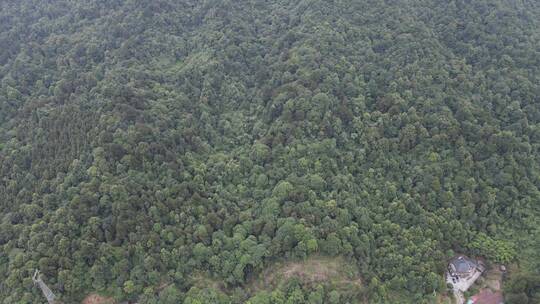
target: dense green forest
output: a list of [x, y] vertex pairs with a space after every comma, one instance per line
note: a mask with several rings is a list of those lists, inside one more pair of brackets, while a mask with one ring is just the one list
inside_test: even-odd
[[[443, 274], [448, 260], [455, 252], [484, 257], [488, 262], [516, 265], [504, 284], [507, 303], [539, 303], [540, 294], [540, 2], [533, 0], [300, 0], [201, 0], [0, 0], [0, 304], [46, 302], [30, 278], [36, 268], [63, 303], [78, 303], [92, 291], [122, 301], [149, 303], [435, 303], [438, 295], [448, 293]], [[314, 283], [292, 278], [271, 286], [252, 288], [276, 262], [302, 261], [313, 256], [344, 259], [349, 272], [357, 272], [362, 286], [347, 287], [331, 282]]]

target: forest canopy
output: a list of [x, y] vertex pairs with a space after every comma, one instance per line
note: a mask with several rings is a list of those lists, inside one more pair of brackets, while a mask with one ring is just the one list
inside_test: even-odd
[[[359, 1], [339, 0], [266, 1], [80, 0], [0, 0], [0, 304], [44, 303], [45, 299], [31, 281], [35, 268], [63, 303], [79, 303], [87, 294], [98, 293], [122, 301], [145, 303], [431, 303], [447, 290], [442, 274], [453, 253], [482, 257], [491, 263], [513, 263], [521, 270], [505, 291], [510, 303], [531, 303], [540, 298], [540, 1], [454, 0]], [[295, 278], [257, 289], [267, 268], [281, 262], [302, 261], [313, 257], [341, 261], [348, 266], [333, 282], [308, 282]], [[354, 286], [346, 289], [336, 281], [353, 282]]]

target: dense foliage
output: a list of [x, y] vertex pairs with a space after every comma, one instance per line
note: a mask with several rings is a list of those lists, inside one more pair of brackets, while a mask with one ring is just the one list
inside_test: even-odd
[[[92, 291], [142, 303], [258, 303], [429, 302], [435, 294], [447, 291], [441, 275], [452, 252], [481, 255], [494, 262], [516, 262], [529, 268], [528, 282], [538, 282], [539, 269], [540, 131], [540, 7], [539, 1], [483, 0], [332, 1], [124, 0], [6, 0], [0, 4], [0, 303], [39, 303], [45, 300], [31, 282], [32, 271], [39, 267], [47, 284], [67, 303], [75, 303]], [[358, 269], [365, 287], [353, 291], [294, 280], [267, 290], [252, 291], [248, 286], [272, 261], [302, 259], [312, 255], [342, 256]], [[202, 278], [223, 282], [222, 288], [193, 286]], [[531, 288], [515, 286], [521, 300], [534, 296]]]

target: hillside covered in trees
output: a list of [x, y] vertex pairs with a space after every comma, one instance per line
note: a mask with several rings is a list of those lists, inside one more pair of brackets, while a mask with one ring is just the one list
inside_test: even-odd
[[[0, 304], [45, 302], [30, 278], [36, 268], [63, 303], [77, 303], [93, 291], [123, 301], [146, 303], [432, 303], [448, 290], [442, 276], [449, 258], [456, 252], [485, 258], [487, 262], [516, 265], [504, 286], [507, 303], [535, 303], [540, 295], [540, 2], [532, 0], [360, 0], [245, 0], [151, 0], [0, 0]], [[274, 264], [310, 259], [345, 261], [343, 271], [357, 274], [359, 278], [350, 289], [330, 281], [317, 283], [291, 278], [266, 287], [261, 284], [266, 270]]]

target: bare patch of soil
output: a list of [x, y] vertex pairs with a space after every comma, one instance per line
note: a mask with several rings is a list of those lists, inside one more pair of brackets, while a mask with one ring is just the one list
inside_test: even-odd
[[329, 265], [325, 265], [320, 261], [315, 260], [310, 262], [292, 263], [287, 264], [282, 270], [282, 272], [284, 279], [289, 279], [293, 277], [298, 277], [304, 281], [309, 282], [319, 282], [327, 280], [330, 276], [334, 276], [338, 273], [333, 267], [329, 267]]
[[82, 304], [114, 304], [116, 303], [113, 298], [101, 296], [97, 294], [90, 294], [83, 300]]
[[224, 293], [228, 293], [228, 290], [223, 282], [208, 277], [202, 274], [198, 273], [198, 274], [193, 275], [193, 280], [192, 284], [196, 287], [201, 289], [208, 288], [213, 288], [211, 289], [219, 290]]
[[351, 275], [350, 270], [351, 266], [346, 264], [347, 263], [340, 258], [313, 257], [303, 261], [288, 262], [281, 264], [277, 264], [264, 271], [262, 281], [264, 285], [259, 287], [266, 288], [275, 285], [280, 282], [288, 280], [292, 278], [297, 278], [306, 283], [324, 283], [353, 284], [361, 287], [362, 282], [355, 272]]
[[485, 285], [486, 283], [486, 286], [494, 291], [498, 291], [502, 289], [501, 287], [502, 277], [502, 273], [497, 265], [496, 265], [485, 274], [486, 280]]

